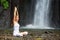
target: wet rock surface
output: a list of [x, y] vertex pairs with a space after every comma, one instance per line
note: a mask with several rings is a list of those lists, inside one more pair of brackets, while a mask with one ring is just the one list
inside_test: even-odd
[[[51, 31], [47, 30], [25, 30], [29, 32], [30, 33], [26, 36], [20, 37], [14, 37], [12, 34], [12, 30], [0, 30], [0, 40], [60, 40], [60, 34], [59, 30], [49, 30]], [[24, 30], [19, 30], [22, 31], [26, 31]]]

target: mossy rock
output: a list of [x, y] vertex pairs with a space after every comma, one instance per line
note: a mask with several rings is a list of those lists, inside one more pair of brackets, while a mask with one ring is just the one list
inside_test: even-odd
[[43, 40], [43, 38], [35, 38], [35, 40]]

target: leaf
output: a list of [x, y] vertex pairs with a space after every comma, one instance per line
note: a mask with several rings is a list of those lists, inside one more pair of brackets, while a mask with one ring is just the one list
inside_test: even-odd
[[7, 0], [1, 0], [1, 3], [5, 2]]
[[3, 2], [3, 5], [4, 9], [8, 9], [9, 5], [7, 0], [4, 4]]

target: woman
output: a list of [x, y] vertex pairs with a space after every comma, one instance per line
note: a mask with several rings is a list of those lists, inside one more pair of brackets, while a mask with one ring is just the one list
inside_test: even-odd
[[17, 8], [15, 6], [14, 10], [14, 14], [13, 21], [14, 27], [13, 32], [13, 36], [21, 36], [29, 34], [27, 33], [29, 32], [19, 32], [19, 28], [20, 26], [18, 22], [19, 20], [19, 16]]

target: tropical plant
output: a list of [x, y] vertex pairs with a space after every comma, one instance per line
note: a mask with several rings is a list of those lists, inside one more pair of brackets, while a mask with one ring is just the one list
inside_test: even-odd
[[0, 2], [4, 9], [8, 9], [9, 8], [9, 4], [7, 0], [0, 0]]

